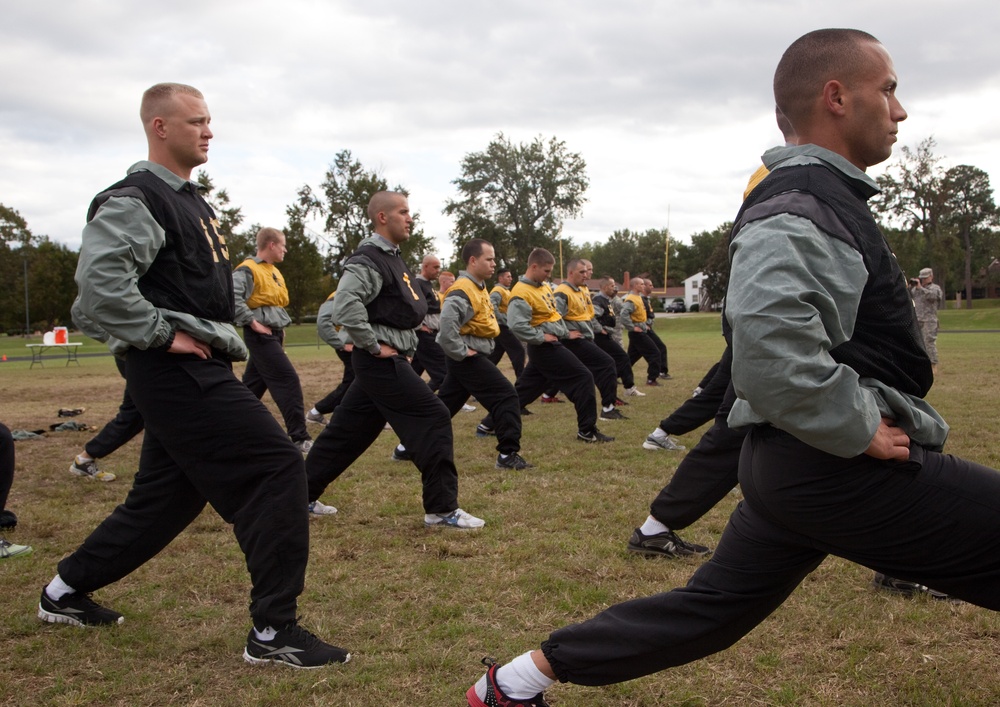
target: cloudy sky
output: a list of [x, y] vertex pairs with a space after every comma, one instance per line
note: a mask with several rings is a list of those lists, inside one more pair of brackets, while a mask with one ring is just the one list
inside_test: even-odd
[[566, 224], [565, 235], [579, 242], [603, 240], [615, 230], [665, 227], [681, 240], [733, 218], [746, 180], [762, 151], [780, 139], [773, 122], [772, 73], [788, 43], [811, 29], [833, 26], [862, 28], [880, 38], [893, 55], [900, 80], [898, 95], [911, 116], [899, 130], [904, 146], [934, 135], [944, 165], [973, 164], [1000, 181], [1000, 11], [984, 0], [807, 2], [603, 0], [359, 2], [312, 0], [143, 3], [107, 0], [0, 2], [0, 202], [21, 212], [34, 232], [77, 247], [83, 218], [92, 194], [123, 176], [127, 166], [146, 155], [138, 113], [140, 93], [154, 82], [175, 81], [197, 85], [206, 95], [215, 131], [207, 171], [243, 210], [248, 223], [283, 226], [285, 207], [303, 184], [318, 185], [335, 154], [343, 149], [411, 192], [411, 204], [447, 257], [451, 222], [441, 214], [466, 153], [482, 150], [501, 131], [518, 143], [555, 135], [586, 160], [591, 183], [582, 217]]

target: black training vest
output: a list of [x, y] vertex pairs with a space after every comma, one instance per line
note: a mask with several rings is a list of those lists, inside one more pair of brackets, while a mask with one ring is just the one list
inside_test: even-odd
[[143, 297], [158, 308], [187, 313], [203, 319], [219, 322], [232, 322], [235, 316], [232, 274], [228, 251], [223, 238], [218, 234], [215, 214], [190, 182], [178, 191], [150, 171], [137, 171], [97, 195], [93, 200], [88, 211], [87, 222], [92, 220], [101, 206], [109, 199], [115, 197], [134, 197], [143, 202], [156, 222], [165, 232], [165, 242], [146, 272], [139, 277], [137, 285]]
[[[860, 253], [868, 273], [868, 278], [861, 296], [852, 338], [829, 351], [834, 360], [850, 367], [862, 377], [870, 377], [902, 392], [921, 398], [925, 396], [933, 382], [931, 363], [925, 351], [903, 273], [867, 206], [867, 197], [857, 187], [823, 165], [802, 165], [775, 170], [751, 192], [738, 214], [730, 241], [748, 223], [784, 213], [809, 219], [830, 237], [839, 239]], [[807, 193], [833, 211], [833, 215], [815, 201], [789, 192]]]
[[370, 244], [360, 246], [347, 260], [346, 264], [359, 263], [371, 268], [380, 274], [383, 282], [381, 290], [373, 300], [366, 305], [370, 324], [380, 324], [402, 330], [414, 329], [420, 325], [428, 311], [427, 302], [423, 296], [419, 287], [413, 288], [413, 277], [398, 253], [390, 253]]
[[610, 299], [601, 293], [599, 293], [592, 298], [593, 303], [603, 309], [603, 314], [596, 317], [598, 322], [606, 328], [613, 329], [616, 323], [616, 318], [611, 305]]
[[415, 278], [417, 284], [427, 303], [427, 314], [441, 314], [441, 302], [434, 290], [431, 282], [421, 278]]

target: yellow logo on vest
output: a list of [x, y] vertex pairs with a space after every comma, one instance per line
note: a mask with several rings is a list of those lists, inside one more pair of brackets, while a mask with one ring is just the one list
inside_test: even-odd
[[420, 298], [418, 294], [414, 290], [410, 282], [409, 275], [404, 272], [402, 276], [403, 280], [409, 289], [413, 296], [414, 300], [419, 300]]

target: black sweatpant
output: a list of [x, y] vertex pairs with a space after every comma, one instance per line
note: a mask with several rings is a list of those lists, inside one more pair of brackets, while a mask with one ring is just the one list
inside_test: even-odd
[[338, 357], [344, 365], [344, 371], [341, 383], [330, 393], [325, 397], [314, 405], [315, 409], [323, 414], [328, 414], [333, 412], [340, 403], [349, 388], [355, 377], [351, 360], [351, 353], [340, 349], [335, 349], [336, 353]]
[[[672, 530], [680, 530], [697, 521], [726, 496], [738, 484], [738, 472], [741, 447], [749, 428], [731, 429], [726, 421], [736, 397], [731, 381], [727, 386], [722, 404], [717, 409], [714, 425], [704, 434], [698, 443], [682, 460], [669, 483], [662, 489], [652, 503], [650, 509], [651, 515]], [[729, 369], [725, 366], [720, 366], [718, 370]]]
[[[560, 342], [547, 342], [528, 346], [528, 363], [515, 385], [520, 408], [526, 407], [552, 386], [563, 392], [575, 406], [578, 427], [578, 431], [588, 434], [596, 428], [597, 413], [593, 374]], [[489, 427], [496, 426], [490, 414], [483, 419], [483, 424]]]
[[698, 395], [687, 399], [675, 410], [658, 424], [661, 429], [670, 435], [681, 435], [692, 431], [714, 418], [722, 405], [731, 383], [732, 351], [728, 345], [719, 362], [712, 367], [713, 375], [707, 382], [703, 379], [702, 392]]
[[438, 391], [447, 373], [446, 355], [436, 340], [437, 331], [427, 332], [417, 328], [418, 346], [410, 364], [419, 377], [425, 370], [428, 374], [429, 379], [427, 384], [434, 393]]
[[523, 343], [512, 333], [508, 327], [500, 325], [500, 333], [494, 340], [495, 347], [488, 359], [498, 365], [505, 352], [510, 361], [515, 374], [515, 379], [520, 377], [525, 367], [526, 354]]
[[562, 343], [591, 373], [601, 397], [601, 403], [604, 408], [613, 407], [618, 399], [617, 390], [617, 374], [615, 362], [609, 355], [600, 349], [594, 341], [585, 338], [565, 339]]
[[[132, 439], [144, 429], [144, 420], [136, 407], [126, 386], [120, 406], [115, 417], [103, 427], [101, 431], [85, 444], [84, 449], [89, 456], [96, 459], [104, 458], [112, 453]], [[125, 378], [125, 364], [123, 359], [115, 356], [114, 361], [122, 378]]]
[[356, 347], [352, 353], [352, 363], [356, 378], [348, 390], [336, 412], [316, 440], [306, 459], [309, 502], [318, 499], [328, 485], [337, 478], [372, 444], [388, 421], [406, 449], [414, 455], [414, 462], [421, 474], [423, 489], [423, 505], [425, 513], [450, 513], [458, 508], [458, 476], [453, 457], [453, 439], [451, 421], [447, 407], [415, 372], [405, 357], [378, 358]]
[[203, 360], [195, 356], [131, 349], [126, 360], [126, 385], [147, 426], [137, 473], [127, 497], [57, 569], [63, 580], [79, 592], [92, 592], [127, 575], [160, 552], [210, 504], [232, 527], [245, 556], [252, 583], [250, 609], [256, 628], [281, 627], [296, 618], [297, 598], [302, 591], [309, 547], [306, 484], [302, 456], [265, 406], [234, 376], [230, 362], [220, 358]]
[[994, 469], [911, 445], [909, 462], [877, 460], [864, 454], [847, 460], [817, 450], [774, 428], [754, 427], [743, 444], [739, 478], [745, 498], [735, 509], [711, 560], [699, 568], [685, 587], [615, 605], [587, 621], [555, 631], [541, 647], [560, 680], [589, 685], [614, 684], [689, 662], [729, 647], [775, 611], [800, 582], [831, 553], [896, 578], [917, 582], [987, 609], [1000, 610], [1000, 474]]
[[452, 417], [459, 412], [471, 394], [486, 408], [492, 418], [498, 442], [496, 446], [497, 451], [505, 455], [520, 451], [521, 422], [519, 401], [514, 386], [485, 355], [477, 353], [458, 362], [449, 358], [447, 362], [448, 372], [438, 394]]
[[243, 382], [258, 398], [262, 398], [265, 391], [269, 391], [280, 411], [289, 437], [296, 442], [311, 439], [305, 424], [303, 396], [299, 377], [283, 349], [284, 331], [275, 329], [271, 335], [257, 333], [248, 326], [244, 328], [244, 339], [249, 352], [249, 360], [243, 375]]
[[660, 354], [657, 348], [646, 332], [638, 332], [631, 329], [628, 331], [629, 341], [627, 352], [632, 366], [642, 357], [647, 363], [647, 381], [656, 380], [660, 372]]
[[615, 365], [617, 377], [620, 378], [623, 387], [627, 389], [634, 387], [635, 383], [632, 368], [632, 363], [627, 353], [610, 335], [597, 333], [595, 336], [594, 341], [598, 347], [612, 358]]
[[13, 480], [15, 464], [15, 451], [13, 438], [8, 428], [0, 422], [0, 511], [5, 510], [7, 501]]
[[659, 357], [658, 361], [660, 373], [669, 374], [668, 355], [667, 348], [665, 344], [655, 331], [653, 327], [653, 322], [651, 319], [647, 333], [652, 342], [658, 350]]

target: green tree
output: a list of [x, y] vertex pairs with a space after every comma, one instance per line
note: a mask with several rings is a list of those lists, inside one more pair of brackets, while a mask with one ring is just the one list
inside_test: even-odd
[[29, 260], [29, 273], [30, 311], [33, 324], [37, 323], [39, 328], [46, 329], [56, 325], [72, 325], [71, 308], [77, 293], [75, 275], [79, 253], [70, 249], [63, 244], [52, 242], [46, 235], [38, 238], [38, 244], [33, 248]]
[[526, 144], [515, 144], [500, 132], [482, 152], [469, 153], [463, 158], [460, 177], [453, 181], [459, 192], [459, 198], [448, 201], [443, 212], [456, 219], [452, 237], [456, 250], [473, 237], [483, 238], [494, 244], [499, 265], [523, 270], [531, 250], [536, 247], [544, 247], [555, 253], [558, 249], [558, 241], [565, 219], [578, 216], [585, 201], [584, 193], [589, 185], [585, 162], [581, 156], [568, 150], [565, 143], [553, 137], [546, 141], [540, 136]]
[[[376, 171], [367, 169], [359, 160], [354, 159], [349, 149], [338, 152], [326, 173], [320, 189], [322, 196], [318, 196], [308, 184], [299, 189], [295, 204], [289, 207], [290, 219], [293, 208], [303, 224], [316, 215], [324, 218], [323, 232], [319, 235], [329, 244], [324, 264], [324, 271], [338, 281], [346, 260], [357, 248], [361, 241], [370, 234], [372, 226], [367, 214], [367, 207], [372, 195], [379, 191], [389, 190], [388, 182]], [[418, 215], [414, 212], [410, 238], [401, 248], [401, 254], [412, 270], [430, 250], [431, 243], [424, 234]], [[408, 190], [397, 184], [392, 191], [408, 194]]]
[[[624, 229], [615, 231], [605, 242], [585, 244], [584, 248], [590, 253], [589, 259], [594, 263], [595, 276], [609, 275], [621, 281], [626, 271], [632, 276], [649, 277], [657, 288], [663, 285], [663, 271], [668, 233], [666, 229], [648, 229], [642, 232]], [[678, 272], [677, 263], [683, 259], [685, 245], [671, 238], [668, 263], [670, 280], [675, 282]]]
[[889, 241], [899, 260], [910, 264], [907, 273], [913, 273], [930, 264], [938, 275], [938, 283], [945, 288], [949, 275], [949, 263], [954, 254], [955, 241], [946, 216], [948, 208], [943, 188], [944, 171], [940, 164], [941, 158], [933, 154], [936, 143], [933, 137], [928, 137], [917, 145], [916, 150], [903, 145], [897, 159], [877, 180], [881, 192], [870, 201], [871, 208], [882, 223]]
[[206, 199], [215, 211], [219, 224], [217, 228], [229, 251], [230, 261], [235, 266], [247, 258], [255, 254], [256, 246], [255, 237], [260, 226], [254, 225], [245, 230], [238, 230], [244, 219], [241, 208], [232, 204], [226, 189], [216, 189], [209, 175], [204, 171], [199, 171], [196, 178], [197, 182], [206, 189]]
[[301, 323], [304, 316], [317, 313], [321, 303], [329, 293], [325, 290], [323, 272], [323, 258], [315, 242], [306, 234], [303, 218], [303, 209], [298, 205], [292, 205], [286, 209], [288, 223], [284, 229], [287, 251], [280, 268], [288, 288], [290, 301], [287, 311], [296, 323]]
[[947, 219], [954, 226], [961, 241], [963, 254], [963, 275], [966, 303], [966, 308], [971, 308], [973, 261], [975, 257], [984, 269], [991, 262], [992, 228], [997, 220], [997, 210], [988, 174], [979, 168], [968, 165], [959, 165], [947, 170], [942, 181], [942, 186], [948, 210]]
[[[703, 285], [704, 292], [700, 299], [703, 312], [709, 305], [721, 304], [726, 295], [728, 287], [730, 272], [729, 247], [729, 237], [733, 226], [733, 222], [725, 222], [712, 231], [706, 231], [692, 237], [693, 244], [697, 238], [701, 266], [691, 274], [700, 271], [706, 275]], [[707, 255], [700, 254], [707, 251]]]
[[25, 280], [24, 275], [26, 267], [30, 270], [35, 246], [38, 240], [29, 229], [26, 221], [16, 210], [0, 203], [0, 279], [5, 285], [0, 291], [0, 326], [5, 331], [22, 331], [25, 325]]

